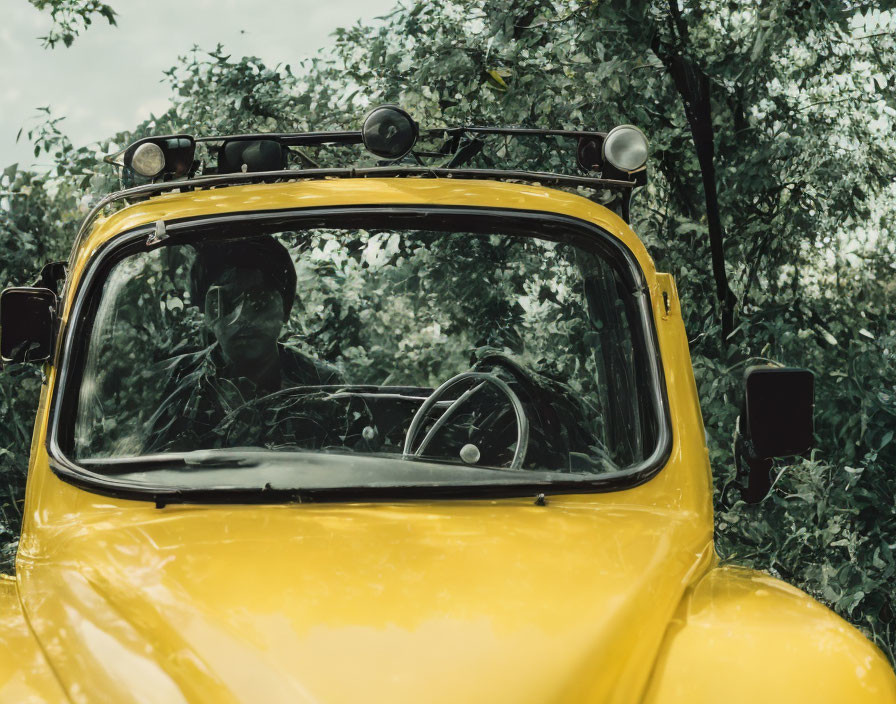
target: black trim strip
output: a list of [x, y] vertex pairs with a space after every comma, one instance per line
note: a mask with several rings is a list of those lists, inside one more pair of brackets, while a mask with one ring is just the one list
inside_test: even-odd
[[94, 299], [94, 288], [104, 283], [103, 273], [130, 250], [149, 251], [145, 243], [154, 226], [142, 225], [111, 238], [97, 251], [73, 294], [75, 298], [54, 363], [59, 370], [53, 392], [46, 445], [52, 471], [63, 480], [93, 493], [125, 499], [154, 502], [159, 506], [174, 503], [250, 503], [384, 501], [420, 499], [474, 499], [565, 494], [601, 493], [632, 488], [648, 481], [663, 468], [671, 455], [673, 439], [665, 377], [645, 277], [632, 252], [620, 241], [593, 223], [553, 212], [455, 206], [355, 206], [232, 213], [219, 216], [199, 216], [166, 223], [168, 236], [161, 246], [186, 241], [176, 236], [213, 225], [220, 233], [228, 223], [264, 222], [275, 226], [288, 222], [292, 225], [337, 217], [365, 219], [369, 228], [369, 218], [402, 215], [410, 219], [425, 218], [424, 229], [433, 229], [435, 215], [456, 223], [457, 218], [470, 217], [464, 227], [474, 232], [488, 231], [489, 220], [502, 226], [501, 232], [507, 233], [508, 222], [536, 222], [542, 227], [526, 229], [529, 237], [536, 231], [539, 238], [565, 242], [602, 255], [623, 265], [631, 290], [638, 298], [643, 340], [650, 374], [652, 405], [657, 423], [658, 435], [655, 450], [643, 463], [629, 469], [599, 475], [592, 481], [560, 481], [496, 485], [376, 487], [355, 487], [306, 490], [236, 489], [187, 489], [140, 485], [115, 480], [90, 472], [70, 460], [60, 447], [62, 418], [66, 417], [77, 391], [69, 381], [73, 360], [77, 363], [76, 341], [86, 320], [81, 320], [84, 307]]

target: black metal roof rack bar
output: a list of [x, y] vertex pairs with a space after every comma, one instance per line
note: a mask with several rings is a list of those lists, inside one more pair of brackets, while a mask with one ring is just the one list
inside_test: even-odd
[[276, 139], [287, 145], [302, 145], [346, 143], [353, 144], [362, 142], [362, 136], [360, 131], [333, 131], [328, 132], [282, 133], [252, 133], [216, 136], [207, 136], [194, 138], [197, 143], [237, 140], [266, 139]]
[[[287, 145], [334, 144], [338, 143], [361, 144], [363, 134], [358, 130], [349, 131], [276, 133], [250, 133], [227, 135], [215, 135], [196, 137], [195, 142], [199, 143], [235, 140], [264, 139], [276, 139]], [[426, 136], [476, 134], [489, 134], [511, 136], [557, 136], [571, 138], [602, 138], [606, 136], [605, 132], [530, 128], [465, 126], [461, 127], [429, 128], [421, 130], [421, 134]]]
[[491, 134], [517, 136], [559, 136], [573, 138], [589, 137], [596, 138], [602, 138], [606, 136], [607, 132], [547, 129], [507, 127], [490, 127], [468, 126], [456, 128], [430, 128], [423, 132], [432, 134], [447, 133], [451, 134], [458, 133]]

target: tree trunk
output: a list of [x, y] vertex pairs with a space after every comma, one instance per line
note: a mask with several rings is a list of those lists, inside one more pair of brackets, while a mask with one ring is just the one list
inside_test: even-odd
[[724, 234], [720, 216], [714, 164], [714, 133], [712, 122], [709, 80], [705, 73], [671, 47], [661, 41], [658, 35], [652, 41], [652, 50], [663, 63], [671, 76], [682, 100], [700, 166], [705, 197], [707, 221], [717, 302], [719, 306], [722, 338], [722, 343], [727, 345], [727, 339], [734, 328], [734, 312], [736, 300], [729, 286], [725, 267]]

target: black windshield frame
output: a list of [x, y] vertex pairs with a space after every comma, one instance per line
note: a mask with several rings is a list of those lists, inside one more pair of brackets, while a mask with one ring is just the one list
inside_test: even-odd
[[[446, 206], [354, 206], [243, 212], [166, 221], [167, 236], [162, 243], [146, 244], [156, 227], [152, 223], [128, 230], [107, 241], [94, 255], [78, 285], [69, 320], [62, 332], [55, 362], [58, 372], [51, 403], [47, 442], [51, 468], [61, 479], [97, 494], [155, 502], [158, 506], [170, 503], [276, 503], [306, 501], [389, 500], [428, 498], [486, 498], [552, 494], [577, 494], [623, 490], [644, 483], [660, 471], [671, 454], [673, 438], [664, 375], [650, 299], [643, 272], [631, 251], [617, 238], [591, 222], [551, 212], [494, 208]], [[213, 232], [217, 240], [246, 235], [247, 224], [270, 231], [303, 227], [394, 227], [464, 231], [474, 233], [507, 232], [565, 243], [599, 254], [619, 273], [627, 289], [638, 297], [639, 326], [632, 330], [640, 366], [649, 374], [649, 394], [656, 424], [656, 445], [643, 462], [623, 470], [596, 475], [590, 480], [559, 480], [488, 486], [442, 486], [429, 484], [385, 487], [361, 486], [306, 490], [300, 488], [276, 491], [217, 488], [177, 488], [132, 484], [92, 472], [71, 459], [77, 393], [87, 347], [85, 329], [89, 327], [104, 283], [111, 268], [127, 256], [174, 244], [184, 244], [208, 238], [205, 232]]]

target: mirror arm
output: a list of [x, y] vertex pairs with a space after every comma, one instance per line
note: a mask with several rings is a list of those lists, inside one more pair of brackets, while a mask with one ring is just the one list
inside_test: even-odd
[[60, 285], [64, 282], [67, 275], [67, 262], [63, 261], [54, 261], [48, 263], [42, 267], [37, 279], [33, 285], [34, 287], [45, 288], [51, 290], [58, 297], [60, 293]]
[[752, 459], [744, 457], [745, 461], [749, 469], [748, 481], [747, 486], [743, 493], [744, 501], [751, 504], [756, 504], [762, 501], [768, 494], [771, 488], [770, 472], [773, 465], [773, 459]]
[[752, 443], [738, 431], [735, 443], [735, 460], [737, 475], [742, 481], [745, 474], [747, 478], [746, 486], [742, 491], [742, 497], [745, 502], [751, 504], [757, 504], [765, 498], [771, 489], [771, 480], [770, 473], [773, 466], [773, 459], [757, 457], [754, 453]]

